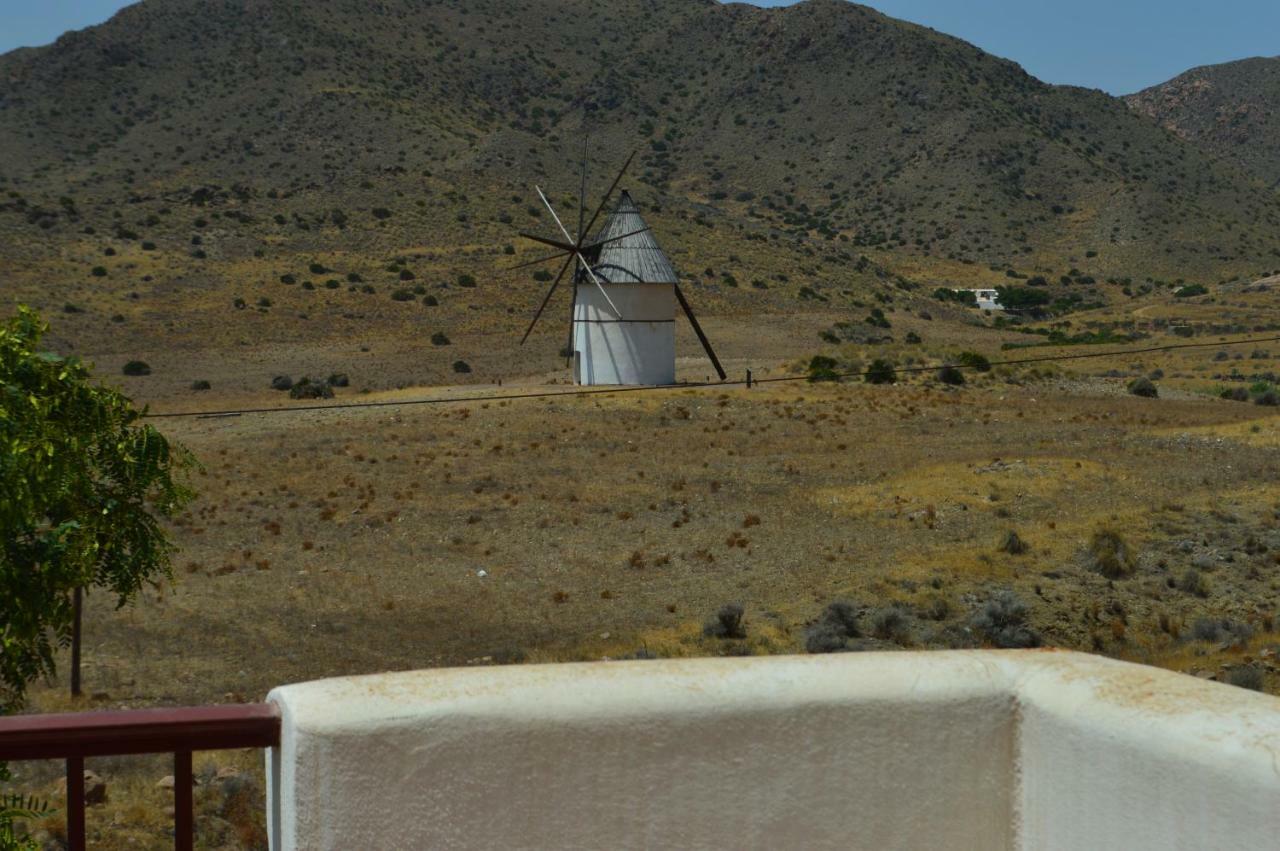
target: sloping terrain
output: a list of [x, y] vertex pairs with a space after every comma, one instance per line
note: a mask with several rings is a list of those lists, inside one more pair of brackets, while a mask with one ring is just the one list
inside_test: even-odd
[[240, 373], [273, 346], [317, 362], [341, 343], [369, 347], [446, 333], [455, 348], [404, 363], [383, 385], [469, 380], [449, 369], [457, 358], [489, 360], [473, 377], [555, 370], [562, 328], [549, 322], [519, 355], [513, 346], [544, 285], [500, 267], [526, 257], [516, 230], [553, 228], [530, 185], [541, 182], [564, 209], [572, 208], [582, 134], [588, 129], [592, 185], [599, 191], [632, 148], [641, 151], [627, 181], [703, 313], [736, 318], [744, 328], [762, 314], [814, 309], [856, 320], [880, 304], [953, 316], [926, 297], [939, 284], [1035, 283], [1092, 305], [1128, 298], [1120, 289], [1257, 277], [1280, 266], [1280, 200], [1232, 165], [1209, 158], [1102, 93], [1049, 86], [961, 41], [838, 0], [816, 0], [781, 9], [670, 0], [543, 3], [319, 0], [311, 3], [145, 0], [100, 26], [0, 57], [0, 241], [5, 303], [24, 300], [64, 315], [64, 343], [95, 355], [198, 351]]
[[1250, 59], [1193, 69], [1167, 82], [1129, 96], [1125, 99], [1133, 109], [1155, 119], [1163, 126], [1215, 156], [1237, 164], [1254, 173], [1273, 188], [1280, 189], [1280, 57]]

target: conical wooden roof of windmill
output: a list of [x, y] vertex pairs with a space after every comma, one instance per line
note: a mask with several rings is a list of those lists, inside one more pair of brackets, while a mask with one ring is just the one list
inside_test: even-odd
[[623, 190], [616, 206], [600, 230], [590, 242], [594, 244], [613, 239], [593, 251], [589, 259], [592, 269], [600, 280], [615, 284], [634, 283], [677, 284], [677, 275], [670, 261], [644, 220], [637, 205], [627, 191]]

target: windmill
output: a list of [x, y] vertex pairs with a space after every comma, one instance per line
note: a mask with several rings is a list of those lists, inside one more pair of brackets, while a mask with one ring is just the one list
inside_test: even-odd
[[675, 270], [653, 236], [634, 201], [625, 189], [599, 231], [592, 231], [634, 157], [632, 152], [589, 220], [585, 220], [586, 172], [586, 146], [584, 141], [576, 237], [570, 233], [541, 188], [534, 186], [563, 238], [550, 238], [522, 232], [520, 236], [556, 249], [555, 253], [511, 267], [517, 269], [565, 259], [520, 341], [525, 344], [563, 278], [573, 264], [568, 355], [572, 362], [575, 384], [654, 385], [672, 384], [675, 380], [674, 305], [681, 307], [721, 380], [727, 376], [679, 286]]

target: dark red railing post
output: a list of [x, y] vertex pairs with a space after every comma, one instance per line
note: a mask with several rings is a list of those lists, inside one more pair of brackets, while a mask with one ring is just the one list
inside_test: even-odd
[[175, 834], [175, 848], [179, 851], [192, 851], [194, 840], [193, 792], [192, 753], [188, 751], [178, 751], [174, 755]]
[[84, 758], [80, 756], [73, 756], [66, 759], [67, 784], [66, 797], [67, 814], [66, 819], [68, 848], [72, 851], [85, 851], [86, 845], [84, 771]]

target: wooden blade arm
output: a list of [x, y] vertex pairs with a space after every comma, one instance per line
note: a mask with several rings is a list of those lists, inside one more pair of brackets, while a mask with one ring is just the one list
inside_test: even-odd
[[545, 296], [520, 342], [522, 346], [529, 336], [546, 307], [552, 295], [560, 282], [573, 259], [573, 256], [569, 256], [566, 260]]
[[539, 264], [562, 257], [571, 252], [561, 251], [554, 254], [517, 264], [509, 267], [505, 267], [505, 271], [512, 271]]
[[518, 236], [543, 244], [556, 248], [562, 251], [571, 253], [577, 251], [577, 246], [570, 243], [563, 243], [557, 240], [543, 237], [523, 232], [519, 232]]
[[651, 228], [647, 226], [629, 233], [609, 238], [592, 243], [583, 247], [583, 251], [591, 250], [616, 241], [651, 230]]
[[564, 226], [540, 187], [534, 186], [537, 192], [564, 236], [567, 242], [573, 245], [576, 250], [581, 241], [572, 237]]
[[626, 172], [636, 153], [634, 150], [626, 161], [603, 198], [600, 204], [586, 226], [583, 229], [583, 233], [590, 233], [593, 226], [608, 202], [608, 200]]

